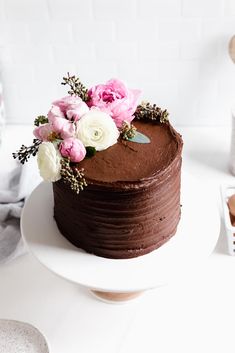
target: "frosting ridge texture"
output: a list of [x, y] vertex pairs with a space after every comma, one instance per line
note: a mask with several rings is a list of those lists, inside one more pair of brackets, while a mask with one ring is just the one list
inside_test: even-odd
[[85, 170], [88, 186], [78, 195], [72, 192], [67, 185], [60, 181], [53, 183], [54, 197], [54, 216], [59, 229], [64, 236], [76, 246], [99, 256], [111, 258], [130, 258], [146, 254], [162, 245], [175, 234], [180, 217], [180, 187], [182, 140], [180, 135], [174, 130], [170, 124], [156, 124], [136, 121], [135, 125], [139, 131], [152, 139], [150, 144], [140, 144], [127, 141], [121, 141], [104, 151], [97, 153], [91, 160], [85, 159], [80, 164]]

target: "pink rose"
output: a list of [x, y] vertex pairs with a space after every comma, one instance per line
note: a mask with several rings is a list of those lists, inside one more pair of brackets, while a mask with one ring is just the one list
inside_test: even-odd
[[65, 139], [60, 143], [59, 150], [62, 156], [64, 157], [68, 157], [73, 162], [79, 162], [84, 159], [84, 158], [86, 154], [86, 150], [84, 146], [80, 140], [75, 138], [70, 137]]
[[73, 96], [67, 96], [63, 98], [54, 102], [53, 101], [53, 106], [55, 106], [59, 108], [62, 113], [66, 117], [70, 120], [76, 121], [78, 120], [85, 114], [89, 111], [89, 109], [86, 103], [82, 101], [83, 100], [79, 97]]
[[52, 132], [52, 128], [50, 124], [49, 123], [45, 123], [47, 124], [44, 124], [35, 128], [33, 132], [34, 136], [38, 139], [42, 141], [48, 141], [48, 138], [49, 136]]
[[108, 113], [113, 119], [117, 127], [121, 127], [123, 122], [124, 121], [131, 122], [134, 118], [134, 113], [137, 107], [137, 101], [139, 97], [141, 92], [138, 90], [129, 89], [120, 81], [116, 79], [112, 79], [105, 84], [97, 85], [93, 87], [88, 91], [89, 99], [88, 103], [89, 107], [93, 106], [97, 107], [102, 111]]

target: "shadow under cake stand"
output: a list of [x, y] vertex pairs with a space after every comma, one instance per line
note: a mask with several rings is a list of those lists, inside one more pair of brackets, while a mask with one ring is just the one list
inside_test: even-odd
[[61, 235], [53, 218], [53, 195], [51, 183], [42, 182], [32, 193], [26, 201], [21, 218], [21, 231], [29, 249], [40, 262], [50, 270], [61, 277], [90, 289], [99, 299], [111, 302], [122, 302], [135, 298], [144, 291], [164, 285], [184, 274], [190, 272], [193, 267], [198, 267], [212, 252], [218, 239], [220, 227], [219, 215], [216, 199], [203, 184], [198, 182], [192, 175], [183, 172], [181, 194], [182, 214], [176, 235], [160, 248], [146, 255], [130, 259], [109, 259], [95, 256], [75, 247]]

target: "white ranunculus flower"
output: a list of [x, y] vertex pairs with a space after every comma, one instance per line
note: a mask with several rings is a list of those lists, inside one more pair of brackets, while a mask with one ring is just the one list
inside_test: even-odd
[[108, 114], [101, 111], [97, 109], [91, 109], [89, 112], [82, 116], [82, 117], [77, 123], [77, 136], [83, 143], [85, 147], [90, 146], [95, 147], [97, 151], [101, 151], [106, 149], [116, 143], [119, 136], [119, 132], [112, 118]]
[[61, 178], [60, 171], [61, 167], [60, 160], [61, 162], [61, 157], [58, 150], [56, 148], [53, 143], [49, 142], [44, 142], [40, 144], [39, 149], [37, 155], [37, 161], [41, 177], [46, 181], [49, 181], [54, 182], [60, 179]]

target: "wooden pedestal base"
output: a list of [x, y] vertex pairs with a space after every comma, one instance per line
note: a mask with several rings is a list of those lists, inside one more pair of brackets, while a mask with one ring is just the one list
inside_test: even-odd
[[136, 298], [142, 294], [143, 292], [144, 291], [139, 291], [126, 293], [120, 292], [106, 292], [95, 290], [91, 290], [94, 295], [100, 299], [104, 301], [111, 302], [120, 302], [118, 303], [129, 301]]

